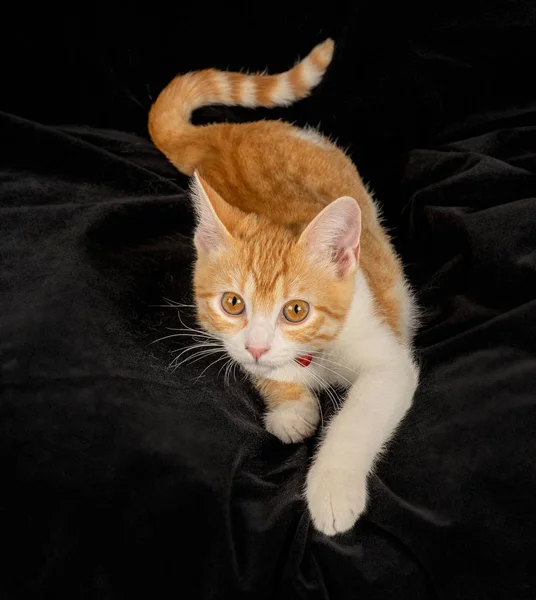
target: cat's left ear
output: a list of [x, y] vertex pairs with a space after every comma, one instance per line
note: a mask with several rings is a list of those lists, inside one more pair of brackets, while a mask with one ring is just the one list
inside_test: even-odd
[[306, 247], [307, 251], [321, 259], [328, 260], [334, 265], [339, 276], [344, 277], [352, 272], [356, 267], [359, 255], [361, 228], [361, 210], [356, 200], [348, 196], [343, 196], [332, 202], [318, 214], [301, 235], [300, 240]]
[[224, 249], [232, 240], [231, 230], [242, 214], [240, 210], [230, 205], [195, 171], [191, 183], [191, 193], [197, 218], [197, 225], [194, 240], [198, 252], [208, 253]]

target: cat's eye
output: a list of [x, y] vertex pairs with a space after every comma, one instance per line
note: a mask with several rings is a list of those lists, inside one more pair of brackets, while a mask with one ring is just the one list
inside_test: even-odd
[[288, 322], [293, 323], [297, 323], [301, 322], [306, 318], [309, 313], [310, 308], [308, 303], [302, 300], [293, 300], [285, 304], [283, 308], [282, 313], [284, 317]]
[[227, 292], [222, 295], [221, 304], [224, 311], [228, 314], [234, 316], [239, 316], [244, 312], [245, 308], [245, 303], [242, 297], [235, 293], [231, 292]]

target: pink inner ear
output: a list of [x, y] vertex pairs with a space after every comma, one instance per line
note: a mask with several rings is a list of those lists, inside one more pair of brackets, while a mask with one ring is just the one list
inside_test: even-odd
[[344, 249], [340, 249], [333, 254], [332, 261], [337, 267], [339, 275], [343, 276], [349, 272], [355, 265], [357, 261], [358, 246], [356, 250], [352, 251], [352, 250], [348, 248]]
[[310, 251], [328, 258], [336, 266], [338, 274], [342, 277], [348, 274], [356, 265], [359, 253], [359, 245], [361, 229], [361, 212], [358, 204], [353, 198], [345, 196], [334, 201], [319, 213], [302, 234]]
[[229, 205], [200, 177], [196, 171], [192, 180], [191, 193], [198, 221], [195, 236], [195, 241], [197, 249], [207, 253], [221, 249], [231, 238], [230, 234], [227, 228], [227, 224], [221, 217], [231, 224], [237, 215], [233, 212], [233, 208]]

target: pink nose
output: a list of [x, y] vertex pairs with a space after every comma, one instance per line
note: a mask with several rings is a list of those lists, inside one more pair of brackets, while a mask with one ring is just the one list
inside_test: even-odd
[[248, 346], [247, 349], [254, 359], [258, 361], [262, 355], [268, 352], [269, 348], [267, 347], [256, 347]]

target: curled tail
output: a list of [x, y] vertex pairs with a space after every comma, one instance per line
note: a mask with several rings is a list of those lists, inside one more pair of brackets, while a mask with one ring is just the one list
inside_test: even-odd
[[191, 174], [203, 151], [197, 134], [201, 128], [193, 126], [190, 122], [191, 113], [202, 106], [214, 104], [233, 105], [252, 107], [267, 107], [286, 106], [306, 97], [318, 85], [331, 61], [334, 49], [334, 40], [327, 39], [316, 47], [302, 60], [289, 70], [283, 73], [272, 75], [257, 74], [253, 75], [209, 69], [189, 73], [175, 77], [160, 94], [150, 111], [149, 118], [149, 132], [154, 143], [178, 169], [187, 174]]

